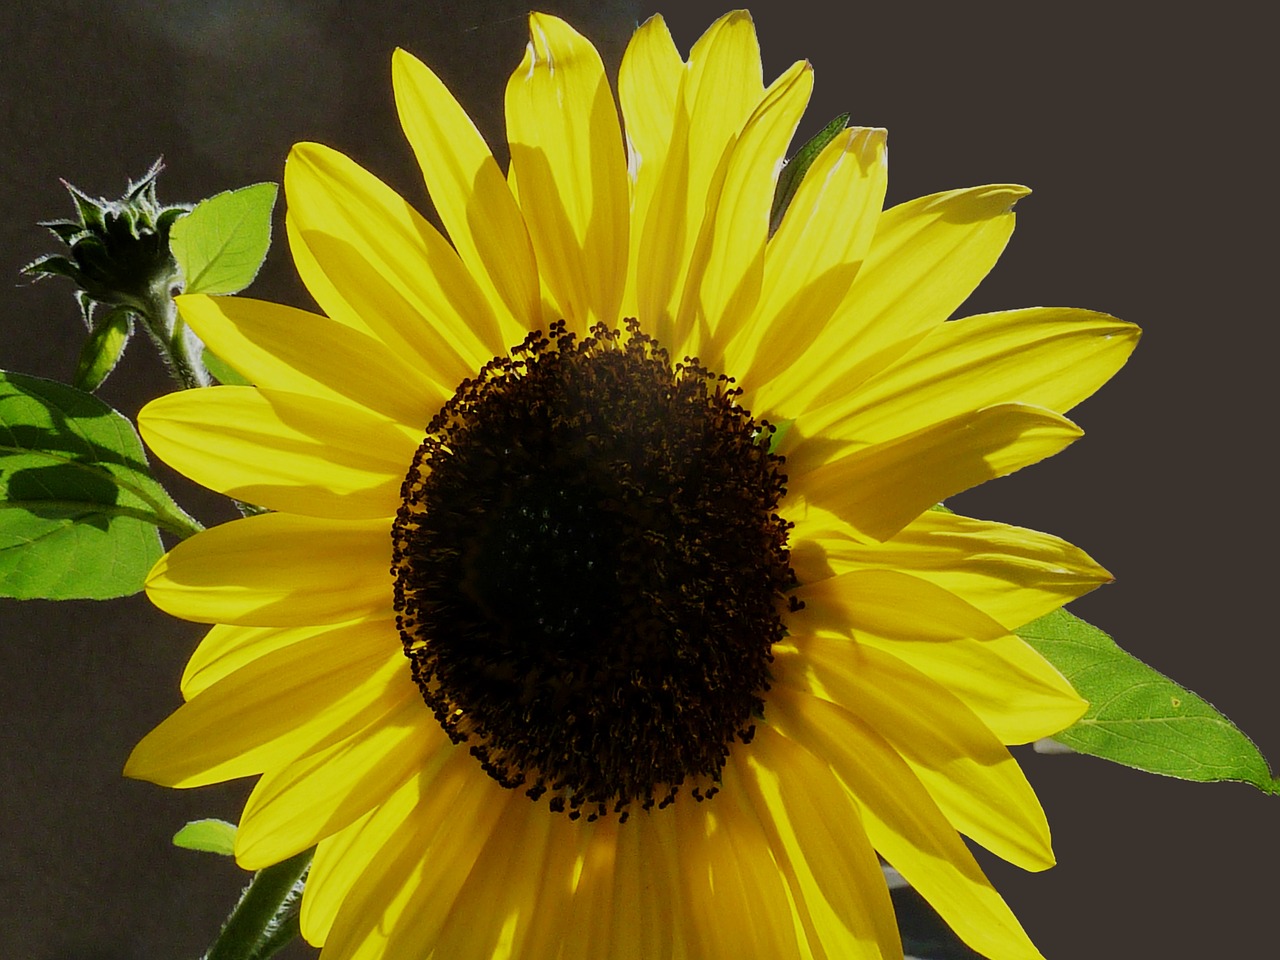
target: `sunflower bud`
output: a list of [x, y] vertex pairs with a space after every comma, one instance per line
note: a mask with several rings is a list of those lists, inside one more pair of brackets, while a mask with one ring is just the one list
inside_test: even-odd
[[[158, 159], [140, 180], [131, 183], [121, 200], [95, 199], [63, 180], [77, 209], [77, 218], [41, 222], [70, 249], [66, 254], [45, 254], [23, 268], [24, 273], [37, 279], [63, 275], [77, 285], [76, 297], [89, 333], [78, 364], [76, 386], [92, 391], [105, 379], [123, 351], [133, 327], [132, 314], [140, 315], [149, 326], [164, 326], [156, 304], [165, 304], [181, 281], [181, 271], [170, 250], [169, 233], [172, 223], [192, 209], [186, 204], [162, 206], [156, 197], [156, 179], [163, 166]], [[105, 312], [95, 319], [95, 307], [104, 306]]]

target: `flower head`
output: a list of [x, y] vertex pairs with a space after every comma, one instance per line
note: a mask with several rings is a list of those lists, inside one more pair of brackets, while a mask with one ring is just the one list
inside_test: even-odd
[[190, 210], [189, 204], [161, 205], [156, 196], [156, 180], [163, 167], [158, 159], [140, 180], [130, 183], [121, 201], [95, 200], [63, 180], [77, 208], [77, 219], [49, 221], [41, 224], [67, 245], [69, 256], [46, 254], [24, 267], [24, 272], [38, 278], [59, 275], [72, 279], [85, 297], [94, 302], [143, 310], [149, 305], [152, 286], [161, 285], [166, 291], [180, 280], [180, 271], [169, 249], [168, 234], [173, 222]]
[[813, 83], [802, 61], [765, 88], [753, 25], [741, 11], [720, 18], [681, 60], [660, 17], [636, 31], [619, 72], [620, 120], [596, 49], [560, 19], [532, 15], [530, 45], [505, 94], [511, 165], [505, 176], [462, 109], [429, 68], [401, 50], [392, 61], [397, 107], [449, 240], [350, 158], [313, 143], [295, 146], [285, 170], [289, 240], [298, 269], [324, 315], [244, 299], [182, 298], [182, 315], [209, 345], [256, 385], [183, 392], [151, 403], [139, 420], [159, 456], [206, 486], [276, 511], [216, 527], [177, 546], [152, 571], [147, 592], [163, 610], [213, 626], [182, 678], [187, 703], [137, 746], [126, 772], [179, 787], [260, 774], [236, 838], [240, 864], [259, 868], [318, 843], [302, 909], [302, 931], [328, 958], [900, 957], [901, 949], [877, 853], [899, 870], [975, 950], [995, 959], [1039, 956], [959, 835], [1029, 870], [1053, 863], [1043, 812], [1006, 747], [1062, 730], [1085, 709], [1066, 681], [1011, 631], [1109, 579], [1082, 551], [1044, 534], [932, 509], [947, 496], [1050, 456], [1081, 434], [1062, 414], [1112, 376], [1136, 343], [1136, 328], [1085, 310], [1039, 308], [948, 320], [1004, 249], [1023, 187], [991, 186], [938, 194], [885, 210], [885, 131], [852, 127], [821, 150], [777, 227], [769, 230], [775, 179]]

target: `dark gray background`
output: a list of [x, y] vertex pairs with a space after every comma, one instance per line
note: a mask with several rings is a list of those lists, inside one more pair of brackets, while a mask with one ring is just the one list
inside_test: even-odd
[[[1012, 181], [1031, 185], [1010, 250], [963, 312], [1042, 304], [1098, 308], [1142, 324], [1147, 335], [1128, 369], [1074, 414], [1089, 435], [1056, 459], [958, 500], [961, 510], [1052, 531], [1090, 550], [1118, 579], [1074, 607], [1134, 653], [1208, 697], [1280, 761], [1275, 685], [1273, 458], [1276, 360], [1274, 59], [1247, 4], [1219, 4], [1212, 20], [1162, 6], [1155, 16], [1088, 1], [1050, 7], [1015, 3], [850, 5], [797, 0], [754, 3], [769, 79], [801, 56], [814, 62], [817, 88], [802, 136], [839, 112], [891, 130], [890, 202], [973, 183]], [[495, 145], [501, 140], [501, 88], [523, 52], [525, 4], [269, 0], [46, 2], [27, 11], [6, 4], [0, 14], [0, 275], [0, 367], [69, 378], [81, 333], [67, 284], [21, 285], [15, 271], [51, 244], [33, 222], [70, 213], [58, 177], [112, 198], [163, 152], [162, 200], [192, 199], [257, 180], [277, 180], [290, 142], [313, 138], [345, 150], [425, 207], [421, 181], [395, 121], [388, 70], [389, 51], [399, 43], [434, 64]], [[0, 956], [36, 960], [134, 960], [198, 956], [242, 882], [230, 863], [168, 847], [173, 829], [197, 815], [235, 818], [244, 783], [183, 793], [123, 780], [118, 772], [132, 744], [178, 703], [177, 676], [201, 629], [163, 617], [139, 599], [109, 603], [0, 603], [0, 750], [5, 808], [0, 826]], [[1053, 824], [1060, 866], [1037, 877], [994, 863], [989, 871], [1046, 954], [1055, 958], [1253, 956], [1274, 950], [1277, 883], [1262, 874], [1280, 849], [1280, 803], [1239, 784], [1195, 785], [1144, 775], [1088, 758], [1024, 756]], [[107, 386], [105, 397], [130, 415], [166, 382], [140, 340]], [[652, 8], [578, 1], [542, 4], [615, 44]], [[251, 293], [305, 305], [281, 243]], [[726, 4], [697, 0], [665, 12], [682, 51]], [[181, 486], [180, 498], [207, 523], [228, 517], [218, 500]]]

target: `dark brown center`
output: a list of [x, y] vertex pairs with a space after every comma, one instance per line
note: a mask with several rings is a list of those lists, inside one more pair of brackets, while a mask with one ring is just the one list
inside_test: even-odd
[[667, 353], [629, 321], [625, 332], [598, 327], [580, 341], [558, 322], [547, 335], [534, 333], [508, 357], [496, 358], [461, 387], [430, 424], [402, 488], [403, 502], [393, 528], [395, 600], [405, 651], [425, 700], [454, 742], [465, 742], [490, 777], [574, 816], [626, 815], [629, 804], [666, 806], [686, 783], [697, 800], [712, 795], [733, 741], [749, 742], [768, 687], [772, 645], [785, 635], [781, 615], [794, 580], [787, 547], [788, 524], [775, 513], [786, 487], [782, 459], [768, 450], [773, 428], [736, 404], [741, 392], [691, 359], [672, 366]]

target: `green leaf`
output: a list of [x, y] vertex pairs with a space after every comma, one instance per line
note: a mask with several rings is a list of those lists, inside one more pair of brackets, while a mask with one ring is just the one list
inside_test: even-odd
[[176, 847], [228, 856], [232, 856], [234, 852], [234, 842], [237, 829], [236, 825], [219, 819], [204, 819], [189, 822], [174, 835], [172, 842]]
[[1273, 777], [1264, 758], [1250, 739], [1206, 701], [1125, 652], [1105, 632], [1060, 609], [1021, 628], [1016, 633], [1054, 664], [1091, 705], [1082, 720], [1052, 738], [1076, 750], [1149, 772], [1200, 782], [1228, 780], [1249, 783], [1270, 794], [1280, 794], [1280, 782]]
[[830, 122], [802, 146], [780, 171], [771, 210], [769, 232], [771, 236], [776, 231], [804, 176], [820, 152], [847, 126], [849, 114], [842, 114]]
[[182, 537], [201, 529], [150, 475], [139, 437], [130, 422], [95, 397], [64, 384], [0, 370], [0, 595], [21, 599], [104, 599], [138, 593], [149, 570], [162, 552], [157, 526]]
[[220, 384], [229, 385], [252, 385], [250, 381], [206, 347], [203, 350], [202, 359], [206, 369]]
[[133, 323], [130, 310], [126, 308], [116, 308], [104, 315], [95, 325], [81, 352], [73, 382], [75, 387], [86, 392], [93, 392], [102, 384], [117, 364], [132, 332]]
[[252, 282], [265, 258], [271, 239], [271, 219], [278, 188], [275, 183], [261, 183], [215, 195], [197, 204], [190, 213], [174, 222], [170, 230], [170, 250], [184, 272], [186, 293], [229, 294], [242, 290]]

